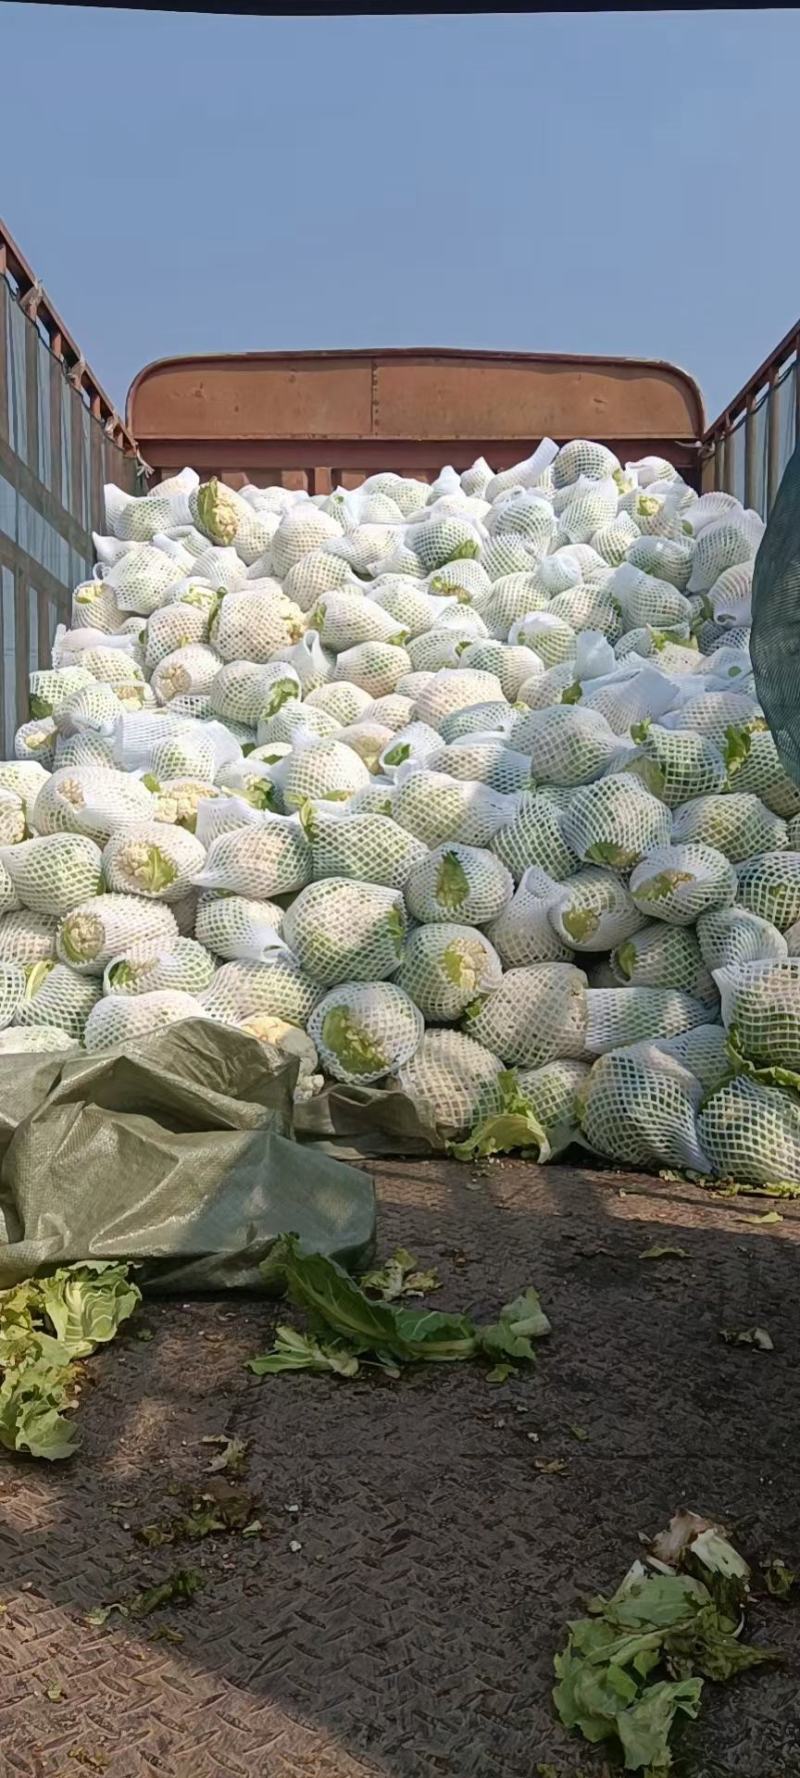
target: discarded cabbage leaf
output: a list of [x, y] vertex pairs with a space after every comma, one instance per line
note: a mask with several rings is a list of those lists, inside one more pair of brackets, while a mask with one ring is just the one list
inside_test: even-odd
[[126, 1603], [129, 1618], [138, 1619], [149, 1615], [154, 1611], [170, 1604], [187, 1605], [204, 1584], [202, 1575], [197, 1570], [177, 1570], [163, 1581], [134, 1595]]
[[487, 1372], [487, 1381], [492, 1384], [504, 1384], [512, 1375], [516, 1374], [516, 1368], [513, 1363], [499, 1363]]
[[[553, 1696], [561, 1720], [591, 1742], [615, 1741], [626, 1770], [645, 1772], [648, 1778], [661, 1778], [673, 1765], [669, 1740], [677, 1714], [698, 1715], [704, 1678], [722, 1681], [749, 1667], [780, 1658], [778, 1651], [746, 1645], [738, 1639], [747, 1592], [748, 1567], [716, 1525], [683, 1509], [653, 1543], [655, 1574], [636, 1561], [611, 1599], [598, 1597], [588, 1601], [589, 1616], [569, 1623], [566, 1648], [554, 1658], [557, 1683]], [[678, 1573], [664, 1560], [668, 1554], [681, 1566], [690, 1561], [708, 1577], [708, 1584], [693, 1573]]]
[[70, 1457], [76, 1448], [76, 1433], [72, 1424], [63, 1418], [63, 1410], [72, 1406], [69, 1365], [56, 1366], [35, 1357], [6, 1371], [0, 1389], [0, 1444], [8, 1450], [27, 1452], [31, 1457], [58, 1460]]
[[37, 1282], [42, 1305], [59, 1339], [74, 1358], [88, 1355], [97, 1345], [112, 1340], [122, 1322], [130, 1316], [141, 1301], [141, 1292], [130, 1279], [126, 1265], [103, 1262], [86, 1262], [80, 1266], [63, 1268]]
[[220, 1446], [219, 1452], [211, 1458], [208, 1467], [210, 1474], [223, 1471], [233, 1475], [241, 1474], [245, 1465], [249, 1441], [236, 1437], [230, 1437], [226, 1435], [206, 1436], [201, 1442], [211, 1445], [215, 1444]]
[[417, 1261], [406, 1249], [398, 1248], [381, 1268], [362, 1275], [359, 1281], [362, 1288], [377, 1294], [387, 1301], [392, 1301], [402, 1296], [424, 1295], [441, 1287], [439, 1277], [435, 1270], [423, 1271], [417, 1269]]
[[764, 1575], [768, 1592], [773, 1597], [784, 1600], [788, 1598], [797, 1582], [798, 1577], [796, 1572], [789, 1568], [781, 1558], [775, 1557], [764, 1565]]
[[[97, 1344], [112, 1339], [118, 1327], [141, 1299], [137, 1287], [129, 1282], [127, 1266], [92, 1261], [88, 1265], [62, 1268], [48, 1279], [28, 1280], [0, 1294], [0, 1446], [52, 1461], [69, 1458], [77, 1447], [76, 1431], [63, 1414], [76, 1405], [78, 1376], [70, 1361], [89, 1354]], [[47, 1318], [56, 1335], [49, 1334], [42, 1324]]]
[[332, 1372], [341, 1376], [354, 1376], [359, 1368], [357, 1352], [343, 1343], [323, 1342], [283, 1324], [276, 1329], [275, 1345], [271, 1351], [248, 1361], [247, 1368], [256, 1375], [278, 1374], [284, 1371], [310, 1370], [320, 1372]]
[[497, 1323], [479, 1330], [480, 1347], [484, 1354], [491, 1357], [505, 1357], [535, 1363], [537, 1356], [531, 1340], [545, 1337], [551, 1330], [551, 1325], [541, 1307], [537, 1291], [531, 1287], [516, 1299], [502, 1308]]
[[761, 1350], [768, 1351], [774, 1350], [774, 1344], [767, 1330], [760, 1327], [742, 1329], [721, 1329], [721, 1336], [726, 1344], [739, 1345], [751, 1345]]
[[[442, 1314], [437, 1311], [404, 1309], [370, 1299], [341, 1266], [321, 1254], [301, 1255], [296, 1239], [290, 1235], [281, 1241], [281, 1261], [291, 1302], [328, 1330], [351, 1342], [360, 1351], [384, 1350], [404, 1362], [420, 1359], [439, 1361], [472, 1358], [476, 1350], [476, 1332], [466, 1316]], [[270, 1256], [270, 1276], [274, 1275], [275, 1258]]]
[[102, 1628], [115, 1612], [124, 1618], [141, 1619], [166, 1606], [175, 1604], [181, 1606], [188, 1604], [204, 1584], [203, 1576], [195, 1569], [178, 1569], [154, 1586], [140, 1591], [123, 1600], [113, 1601], [93, 1609], [86, 1615], [86, 1621], [94, 1627]]
[[624, 1754], [624, 1765], [627, 1770], [639, 1770], [648, 1766], [656, 1771], [665, 1769], [669, 1756], [668, 1739], [678, 1710], [695, 1719], [699, 1711], [703, 1682], [699, 1677], [676, 1682], [661, 1682], [647, 1689], [630, 1709], [622, 1712], [618, 1718], [618, 1731]]
[[712, 1522], [687, 1509], [679, 1509], [671, 1518], [666, 1528], [656, 1535], [650, 1546], [651, 1559], [671, 1566], [679, 1566], [684, 1555], [696, 1538], [706, 1531], [714, 1528]]
[[[273, 1351], [250, 1361], [249, 1367], [257, 1376], [287, 1370], [334, 1370], [343, 1375], [355, 1375], [359, 1358], [379, 1363], [390, 1375], [398, 1375], [397, 1366], [415, 1362], [458, 1362], [481, 1356], [534, 1360], [532, 1341], [550, 1330], [535, 1291], [530, 1289], [502, 1310], [498, 1323], [488, 1328], [477, 1327], [468, 1316], [397, 1306], [390, 1300], [374, 1300], [334, 1261], [320, 1254], [302, 1254], [296, 1236], [281, 1236], [261, 1268], [272, 1286], [284, 1280], [290, 1301], [309, 1318], [308, 1334], [286, 1327], [279, 1327]], [[403, 1249], [395, 1257], [401, 1268], [412, 1260]]]
[[186, 1539], [197, 1541], [215, 1534], [244, 1530], [252, 1518], [255, 1503], [253, 1495], [220, 1479], [208, 1482], [203, 1492], [195, 1491], [187, 1496], [188, 1511], [165, 1520], [142, 1526], [135, 1533], [137, 1540], [155, 1548]]

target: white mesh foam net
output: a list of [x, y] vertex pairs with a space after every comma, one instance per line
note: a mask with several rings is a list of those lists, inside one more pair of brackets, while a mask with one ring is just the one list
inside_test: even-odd
[[129, 1045], [176, 1018], [206, 1016], [248, 1030], [275, 1067], [293, 1042], [307, 1096], [325, 1083], [400, 1086], [442, 1138], [461, 1138], [521, 1096], [549, 1157], [575, 1139], [631, 1166], [685, 1166], [750, 1182], [781, 1183], [798, 1175], [798, 973], [800, 966], [800, 798], [760, 709], [748, 651], [753, 565], [763, 526], [730, 495], [696, 495], [661, 458], [621, 465], [602, 441], [539, 444], [527, 460], [497, 473], [483, 460], [427, 483], [381, 470], [360, 487], [317, 497], [278, 487], [232, 489], [185, 472], [136, 501], [111, 489], [95, 578], [75, 588], [70, 623], [55, 634], [52, 664], [30, 674], [31, 710], [0, 773], [0, 1047], [6, 1053], [52, 1043], [55, 1052]]

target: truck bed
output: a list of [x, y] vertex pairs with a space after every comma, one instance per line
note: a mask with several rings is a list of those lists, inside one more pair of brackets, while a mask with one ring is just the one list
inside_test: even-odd
[[[17, 1778], [234, 1778], [501, 1778], [602, 1777], [602, 1756], [563, 1733], [551, 1708], [552, 1657], [585, 1592], [614, 1587], [637, 1554], [640, 1533], [654, 1534], [680, 1503], [725, 1520], [752, 1563], [778, 1555], [799, 1568], [796, 1438], [798, 1204], [779, 1203], [780, 1222], [758, 1225], [770, 1200], [714, 1197], [689, 1185], [627, 1174], [494, 1162], [471, 1169], [432, 1161], [377, 1163], [380, 1253], [402, 1244], [441, 1273], [436, 1306], [489, 1312], [534, 1282], [554, 1325], [535, 1373], [497, 1388], [477, 1365], [423, 1368], [394, 1384], [376, 1378], [252, 1377], [243, 1361], [269, 1344], [276, 1309], [254, 1302], [147, 1303], [110, 1349], [89, 1363], [80, 1414], [84, 1448], [68, 1466], [5, 1464], [0, 1472], [2, 1579], [0, 1724], [7, 1772]], [[788, 1662], [707, 1690], [700, 1718], [680, 1738], [681, 1772], [696, 1778], [796, 1778], [800, 1771], [800, 1613], [769, 1598], [756, 1568], [751, 1635], [786, 1648]], [[262, 1531], [153, 1550], [134, 1540], [134, 1529], [175, 1511], [175, 1490], [202, 1488], [215, 1447], [201, 1441], [224, 1433], [248, 1440], [245, 1478]], [[188, 1565], [201, 1571], [205, 1585], [186, 1608], [94, 1628], [86, 1614]], [[767, 1329], [774, 1351], [724, 1344], [720, 1329]], [[652, 1245], [683, 1248], [685, 1255], [643, 1260]]]

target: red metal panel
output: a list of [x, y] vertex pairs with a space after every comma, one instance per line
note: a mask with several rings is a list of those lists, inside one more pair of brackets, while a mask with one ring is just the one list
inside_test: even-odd
[[[330, 439], [324, 442], [330, 465], [324, 469], [319, 466], [320, 440], [210, 441], [200, 442], [178, 438], [152, 441], [156, 479], [161, 479], [188, 463], [206, 478], [217, 473], [230, 482], [236, 474], [262, 485], [281, 481], [289, 487], [288, 474], [300, 470], [315, 478], [317, 492], [323, 491], [321, 477], [353, 481], [385, 467], [432, 480], [445, 462], [462, 471], [480, 455], [488, 452], [493, 466], [499, 469], [510, 466], [531, 450], [539, 435], [535, 434], [487, 442], [483, 437], [457, 441], [445, 437], [422, 442], [399, 439], [375, 440]], [[667, 452], [671, 460], [690, 477], [697, 471], [698, 447], [692, 441], [666, 440], [662, 437], [613, 438], [607, 441], [623, 459]]]
[[201, 472], [306, 472], [319, 491], [340, 474], [389, 466], [427, 475], [448, 460], [463, 468], [482, 453], [501, 468], [517, 460], [545, 433], [558, 440], [584, 435], [604, 440], [627, 456], [664, 451], [692, 474], [705, 420], [699, 388], [687, 374], [667, 364], [634, 360], [417, 348], [361, 352], [273, 353], [163, 360], [144, 369], [134, 381], [128, 399], [128, 424], [157, 477], [187, 462]]

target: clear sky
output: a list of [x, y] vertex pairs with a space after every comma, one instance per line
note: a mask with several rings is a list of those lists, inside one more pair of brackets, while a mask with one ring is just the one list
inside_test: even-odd
[[225, 18], [2, 4], [0, 10], [2, 210], [9, 225], [111, 396], [121, 405], [133, 374], [153, 357], [196, 351], [418, 344], [620, 353], [674, 359], [699, 377], [712, 418], [800, 314], [800, 232], [797, 227], [799, 12], [308, 20]]

